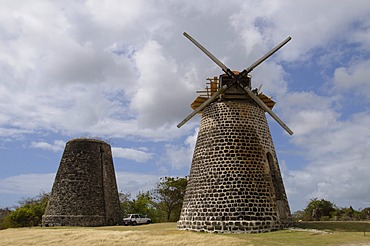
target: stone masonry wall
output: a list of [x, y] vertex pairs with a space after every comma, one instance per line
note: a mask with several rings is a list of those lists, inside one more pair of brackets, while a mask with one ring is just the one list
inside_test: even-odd
[[105, 225], [111, 225], [122, 224], [123, 222], [120, 205], [119, 199], [116, 179], [114, 167], [112, 158], [112, 154], [110, 146], [107, 148], [101, 148], [101, 154], [103, 162], [103, 181], [104, 181], [103, 185], [104, 189], [105, 221]]
[[122, 221], [119, 204], [118, 194], [113, 163], [110, 145], [100, 140], [86, 139], [75, 139], [67, 142], [53, 186], [50, 198], [44, 215], [41, 223], [46, 226], [58, 225], [73, 226], [96, 226], [120, 224]]
[[278, 229], [285, 226], [290, 220], [290, 212], [279, 168], [273, 143], [264, 111], [250, 99], [242, 100], [215, 102], [206, 107], [202, 114], [199, 132], [193, 157], [189, 179], [178, 227], [180, 229], [211, 232], [249, 233], [265, 232]]

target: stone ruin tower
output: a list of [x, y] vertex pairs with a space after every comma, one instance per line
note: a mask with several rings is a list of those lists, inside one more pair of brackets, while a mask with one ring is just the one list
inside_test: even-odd
[[[292, 131], [271, 111], [275, 102], [256, 89], [251, 91], [251, 77], [247, 74], [254, 68], [253, 66], [240, 73], [223, 67], [226, 74], [210, 79], [210, 87], [192, 103], [193, 113], [177, 126], [180, 127], [196, 113], [201, 113], [201, 122], [192, 161], [188, 184], [178, 225], [178, 229], [208, 232], [243, 233], [253, 233], [266, 232], [279, 229], [289, 225], [291, 216], [282, 178], [279, 167], [276, 153], [266, 118], [265, 112], [270, 113], [292, 135]], [[197, 41], [188, 38], [199, 47]], [[206, 49], [201, 46], [202, 50], [208, 55]], [[260, 59], [268, 59], [264, 57]]]
[[67, 142], [53, 186], [50, 198], [45, 213], [42, 218], [42, 224], [45, 226], [54, 226], [58, 225], [67, 226], [93, 226], [116, 225], [122, 223], [118, 193], [111, 149], [110, 145], [100, 140], [88, 139], [74, 139]]

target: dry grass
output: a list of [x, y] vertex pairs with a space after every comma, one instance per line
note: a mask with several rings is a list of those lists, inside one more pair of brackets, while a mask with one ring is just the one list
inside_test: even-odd
[[162, 223], [132, 227], [132, 226], [99, 227], [93, 228], [80, 227], [28, 228], [9, 229], [0, 231], [0, 245], [71, 245], [75, 246], [84, 245], [92, 246], [99, 245], [133, 245], [137, 246], [144, 245], [210, 245], [214, 246], [237, 245], [249, 245], [253, 246], [266, 245], [312, 245], [316, 246], [321, 245], [370, 245], [370, 234], [364, 237], [363, 232], [328, 232], [313, 230], [286, 230], [261, 234], [217, 234], [199, 233], [176, 230], [176, 223]]

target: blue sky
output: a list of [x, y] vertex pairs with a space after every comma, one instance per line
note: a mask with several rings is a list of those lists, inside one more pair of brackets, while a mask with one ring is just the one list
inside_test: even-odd
[[151, 189], [161, 176], [188, 176], [200, 117], [195, 117], [179, 130], [175, 126], [191, 111], [190, 104], [204, 86], [207, 78], [220, 75], [221, 70], [182, 35], [185, 30], [233, 70], [243, 70], [288, 36], [293, 38], [286, 46], [252, 72], [252, 86], [257, 87], [263, 83], [262, 91], [276, 100], [275, 112], [295, 133], [291, 137], [267, 114], [292, 212], [304, 208], [309, 200], [315, 197], [327, 199], [342, 207], [351, 205], [356, 209], [370, 207], [370, 112], [370, 5], [368, 1], [276, 0], [258, 1], [232, 0], [227, 2], [210, 0], [171, 1], [167, 0], [149, 1], [15, 1], [2, 1], [0, 20], [0, 207], [13, 206], [22, 198], [35, 196], [42, 191], [50, 191], [66, 142], [74, 138], [86, 137], [103, 139], [112, 145], [119, 190], [134, 194]]

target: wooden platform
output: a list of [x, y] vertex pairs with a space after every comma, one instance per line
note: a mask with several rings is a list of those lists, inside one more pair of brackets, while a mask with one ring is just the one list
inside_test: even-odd
[[[271, 109], [271, 111], [274, 106], [276, 102], [275, 102], [268, 97], [262, 93], [261, 93], [257, 96]], [[194, 111], [197, 108], [204, 102], [208, 99], [207, 97], [199, 96], [192, 102], [191, 107]], [[201, 111], [198, 113], [200, 114], [203, 112]]]

